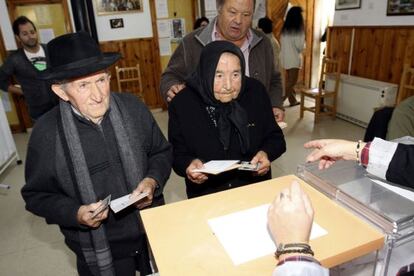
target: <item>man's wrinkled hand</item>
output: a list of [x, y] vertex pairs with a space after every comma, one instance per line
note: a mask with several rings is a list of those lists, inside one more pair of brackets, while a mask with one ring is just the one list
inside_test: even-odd
[[157, 182], [153, 179], [148, 177], [146, 177], [139, 183], [136, 189], [132, 192], [131, 197], [136, 197], [140, 195], [142, 193], [148, 193], [148, 196], [140, 200], [136, 203], [135, 204], [136, 208], [141, 209], [142, 209], [151, 205], [153, 200], [154, 191], [157, 186]]
[[96, 228], [100, 226], [103, 220], [105, 220], [108, 216], [109, 208], [108, 208], [97, 215], [93, 218], [93, 212], [101, 206], [102, 202], [103, 201], [101, 201], [87, 205], [82, 205], [78, 210], [77, 215], [77, 219], [79, 223], [80, 224], [85, 225], [92, 228]]
[[181, 90], [185, 88], [185, 84], [174, 84], [176, 85], [172, 85], [169, 90], [168, 90], [166, 95], [167, 97], [167, 101], [168, 103], [172, 101], [172, 100]]

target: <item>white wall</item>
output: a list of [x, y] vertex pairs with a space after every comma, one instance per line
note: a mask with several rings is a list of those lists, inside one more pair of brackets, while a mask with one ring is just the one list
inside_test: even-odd
[[6, 0], [0, 0], [0, 24], [1, 32], [3, 37], [4, 43], [6, 50], [13, 50], [17, 49], [16, 43], [14, 37], [10, 20], [8, 13], [8, 10], [6, 4]]
[[396, 16], [387, 16], [387, 0], [361, 0], [361, 9], [339, 10], [335, 10], [334, 21], [334, 26], [358, 26], [363, 25], [367, 26], [386, 25], [414, 25], [414, 15]]
[[[150, 9], [148, 0], [143, 0], [143, 12], [133, 13], [122, 13], [109, 15], [105, 15], [97, 16], [95, 7], [95, 18], [96, 22], [99, 41], [105, 41], [118, 40], [140, 38], [145, 38], [153, 36], [152, 26]], [[124, 23], [124, 28], [110, 29], [110, 20], [115, 18], [122, 18]], [[94, 5], [96, 5], [94, 0]]]
[[[135, 13], [123, 13], [112, 15], [98, 16], [95, 11], [95, 17], [99, 39], [101, 41], [120, 40], [127, 39], [153, 37], [150, 8], [148, 0], [143, 0], [143, 12]], [[13, 50], [17, 49], [8, 12], [6, 5], [6, 0], [0, 0], [0, 27], [6, 50]], [[124, 24], [124, 28], [112, 29], [110, 27], [110, 23], [109, 19], [113, 18], [123, 18]], [[70, 0], [67, 0], [73, 29], [75, 31]], [[93, 1], [94, 5], [95, 1]]]

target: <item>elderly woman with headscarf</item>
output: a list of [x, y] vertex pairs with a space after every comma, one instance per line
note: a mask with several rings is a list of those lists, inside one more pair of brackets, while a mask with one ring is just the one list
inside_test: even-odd
[[[282, 155], [286, 149], [284, 135], [274, 119], [270, 100], [264, 86], [257, 80], [245, 76], [245, 63], [243, 55], [239, 48], [230, 42], [222, 41], [216, 41], [207, 45], [202, 51], [197, 69], [187, 80], [185, 89], [176, 96], [169, 106], [169, 139], [173, 146], [174, 157], [173, 166], [176, 173], [185, 178], [188, 198], [195, 197], [270, 179], [271, 177], [270, 162]], [[216, 175], [194, 172], [194, 169], [202, 168], [204, 163], [212, 160], [236, 160], [249, 161], [253, 164], [258, 164], [258, 171], [250, 171], [232, 170]]]

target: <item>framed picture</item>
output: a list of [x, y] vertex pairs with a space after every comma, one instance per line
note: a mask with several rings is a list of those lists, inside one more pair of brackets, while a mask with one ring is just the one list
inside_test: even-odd
[[141, 12], [143, 11], [143, 7], [142, 0], [95, 0], [96, 7], [98, 16], [99, 15], [115, 14], [120, 13]]
[[414, 0], [388, 0], [387, 9], [387, 15], [414, 15]]
[[122, 28], [124, 27], [124, 23], [122, 18], [117, 18], [115, 19], [110, 19], [110, 25], [112, 29], [118, 28]]
[[339, 10], [354, 9], [359, 9], [361, 6], [361, 0], [336, 0], [335, 5], [335, 10]]

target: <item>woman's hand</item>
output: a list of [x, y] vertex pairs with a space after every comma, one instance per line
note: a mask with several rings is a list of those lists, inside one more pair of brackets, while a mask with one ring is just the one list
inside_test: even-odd
[[281, 193], [277, 195], [273, 202], [270, 206], [268, 212], [268, 226], [273, 238], [278, 244], [281, 243], [285, 244], [290, 243], [308, 243], [313, 221], [314, 211], [310, 200], [301, 188], [298, 182], [294, 181], [289, 188], [284, 189]]
[[[357, 155], [356, 150], [357, 144], [359, 143], [345, 140], [333, 139], [323, 139], [317, 140], [310, 141], [304, 144], [304, 147], [310, 149], [315, 149], [307, 156], [306, 161], [311, 162], [319, 160], [319, 169], [324, 169], [328, 168], [338, 160], [357, 160]], [[360, 150], [362, 150], [366, 143], [360, 143]]]
[[270, 166], [271, 164], [268, 158], [268, 157], [267, 153], [263, 151], [259, 151], [253, 158], [250, 162], [252, 164], [258, 164], [258, 169], [256, 173], [260, 176], [264, 175], [270, 170]]
[[198, 172], [193, 172], [193, 170], [203, 168], [203, 164], [201, 160], [197, 159], [194, 159], [187, 168], [186, 170], [187, 178], [191, 181], [197, 184], [201, 184], [208, 180], [208, 176], [206, 174]]

